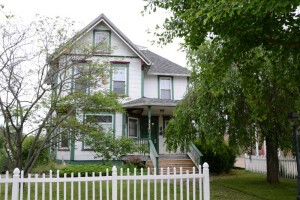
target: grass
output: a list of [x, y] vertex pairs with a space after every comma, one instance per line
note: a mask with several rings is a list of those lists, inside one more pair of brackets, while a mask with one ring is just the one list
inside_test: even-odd
[[[277, 200], [283, 200], [295, 199], [297, 195], [297, 184], [295, 180], [288, 180], [280, 179], [280, 183], [275, 185], [268, 184], [266, 181], [266, 176], [252, 173], [241, 170], [234, 170], [229, 174], [217, 176], [211, 176], [210, 188], [211, 200], [215, 200], [220, 199], [224, 200], [228, 199], [245, 200], [260, 200], [264, 199]], [[95, 191], [95, 198], [99, 200], [99, 189], [100, 187], [99, 182], [95, 182], [95, 188], [94, 190], [92, 182], [88, 182], [88, 187], [87, 191], [85, 190], [86, 186], [85, 182], [80, 183], [81, 191], [81, 199], [85, 199], [86, 192], [89, 200], [93, 198], [93, 191]], [[102, 181], [102, 196], [105, 200], [108, 194], [111, 198], [112, 193], [111, 188], [111, 183], [109, 183], [109, 190], [107, 194], [107, 188], [106, 181]], [[136, 181], [136, 199], [141, 199], [141, 185], [140, 181]], [[131, 180], [129, 184], [130, 190], [129, 195], [129, 199], [134, 199], [134, 184]], [[59, 183], [59, 198], [63, 200], [64, 194], [64, 183]], [[55, 200], [57, 193], [57, 183], [52, 183], [52, 199]], [[30, 189], [30, 199], [34, 199], [35, 195], [35, 184], [31, 182]], [[127, 181], [123, 181], [123, 199], [127, 200]], [[143, 199], [147, 199], [147, 184], [145, 180], [143, 183]], [[173, 179], [170, 183], [170, 199], [174, 199], [174, 190]], [[36, 199], [42, 199], [42, 184], [39, 182], [37, 194], [38, 198]], [[74, 199], [78, 199], [79, 194], [78, 191], [78, 183], [74, 183]], [[157, 200], [161, 199], [160, 195], [161, 189], [161, 185], [160, 181], [157, 181]], [[45, 183], [45, 188], [45, 199], [49, 199], [49, 183]], [[66, 183], [67, 191], [67, 199], [71, 199], [71, 192], [70, 194], [71, 183]], [[163, 182], [163, 191], [164, 199], [167, 199], [167, 183]], [[153, 193], [154, 189], [154, 185], [151, 181], [150, 186], [151, 195], [150, 199], [154, 199]], [[177, 181], [176, 188], [176, 193], [177, 199], [180, 199], [179, 185]], [[186, 190], [186, 182], [184, 179], [183, 196], [185, 200], [187, 195]], [[4, 199], [4, 184], [1, 184], [1, 192], [0, 199]], [[26, 184], [24, 188], [24, 199], [27, 199], [28, 184]], [[190, 198], [192, 200], [192, 182], [190, 182]], [[10, 198], [11, 192], [11, 183], [8, 186], [10, 193], [8, 197]], [[118, 184], [118, 197], [120, 194], [120, 184]], [[197, 189], [196, 194], [199, 200], [199, 193]]]
[[212, 176], [211, 187], [211, 199], [213, 200], [222, 199], [227, 200], [225, 199], [252, 200], [258, 200], [262, 199], [267, 200], [292, 200], [296, 199], [297, 193], [297, 184], [296, 180], [292, 180], [280, 179], [280, 184], [270, 184], [266, 182], [266, 175], [257, 174], [249, 172], [242, 170], [233, 170], [230, 174], [219, 176]]

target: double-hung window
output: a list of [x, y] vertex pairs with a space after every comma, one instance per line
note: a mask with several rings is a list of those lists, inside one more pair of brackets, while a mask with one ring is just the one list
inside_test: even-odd
[[95, 123], [102, 126], [105, 133], [109, 132], [113, 127], [113, 115], [107, 114], [109, 115], [103, 114], [87, 114], [86, 117], [86, 122], [89, 123]]
[[110, 46], [110, 42], [111, 32], [106, 30], [94, 30], [94, 44], [98, 51], [100, 51], [102, 53], [109, 53]]
[[171, 77], [160, 77], [160, 98], [163, 99], [171, 99], [172, 97], [172, 81]]
[[81, 66], [76, 66], [75, 69], [74, 75], [75, 91], [79, 91], [85, 94], [89, 93], [88, 92], [88, 85], [89, 87], [88, 80], [88, 72], [89, 68], [88, 66], [84, 66], [80, 65]]
[[59, 145], [60, 143], [59, 148], [62, 149], [68, 149], [69, 147], [69, 137], [68, 130], [64, 130], [60, 132], [60, 140]]
[[113, 91], [117, 93], [124, 94], [126, 93], [126, 69], [127, 71], [126, 67], [113, 67], [113, 74], [112, 81]]
[[129, 118], [128, 121], [128, 136], [131, 138], [138, 138], [139, 132], [139, 122], [137, 118]]
[[[99, 125], [103, 128], [103, 132], [106, 133], [113, 131], [113, 115], [111, 114], [86, 114], [85, 117], [85, 122], [89, 124]], [[83, 145], [83, 148], [86, 150], [91, 150], [91, 148], [87, 145]]]

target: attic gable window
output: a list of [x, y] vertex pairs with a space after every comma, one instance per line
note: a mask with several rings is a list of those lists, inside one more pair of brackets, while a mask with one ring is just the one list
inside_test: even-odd
[[93, 34], [94, 40], [94, 44], [97, 49], [100, 53], [109, 53], [110, 46], [111, 40], [111, 32], [107, 30], [94, 30], [94, 36]]

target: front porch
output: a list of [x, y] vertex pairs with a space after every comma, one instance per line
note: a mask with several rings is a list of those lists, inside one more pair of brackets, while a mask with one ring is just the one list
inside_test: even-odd
[[159, 155], [182, 154], [186, 153], [178, 150], [175, 152], [168, 152], [166, 149], [164, 133], [166, 127], [173, 114], [176, 104], [180, 101], [176, 100], [159, 99], [149, 98], [141, 98], [136, 100], [123, 104], [123, 106], [126, 110], [126, 117], [127, 137], [131, 138], [136, 140], [136, 144], [147, 144], [151, 140], [156, 151]]
[[172, 168], [181, 166], [186, 170], [192, 171], [195, 166], [199, 169], [199, 165], [202, 164], [202, 154], [193, 144], [189, 144], [186, 146], [187, 152], [182, 152], [179, 150], [171, 152], [166, 149], [164, 133], [166, 127], [173, 114], [176, 104], [180, 101], [172, 100], [147, 98], [142, 98], [123, 104], [123, 106], [126, 110], [127, 132], [127, 137], [135, 139], [137, 145], [142, 144], [148, 144], [149, 146], [150, 154], [149, 152], [150, 159], [147, 163], [148, 167], [150, 167], [153, 174], [161, 174], [164, 171], [159, 171], [160, 167], [168, 168]]

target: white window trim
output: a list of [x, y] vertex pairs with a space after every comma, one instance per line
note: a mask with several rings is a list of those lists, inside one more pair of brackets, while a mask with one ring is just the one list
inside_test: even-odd
[[[125, 93], [124, 93], [126, 96], [128, 88], [127, 87], [127, 73], [128, 67], [117, 66], [113, 66], [114, 69], [119, 68], [124, 68], [125, 70], [124, 74], [125, 72], [125, 85], [124, 83], [125, 87]], [[112, 91], [114, 91], [114, 83], [115, 79], [114, 81], [114, 75], [115, 75], [113, 72], [112, 81]]]
[[172, 92], [173, 94], [172, 87], [172, 77], [168, 77], [170, 76], [166, 77], [159, 77], [160, 81], [159, 82], [160, 85], [159, 86], [160, 92], [159, 90], [160, 98], [161, 100], [162, 98], [162, 91], [161, 93], [162, 90], [162, 86], [161, 88], [162, 81], [160, 80], [165, 79], [169, 79], [170, 83], [170, 100], [172, 100]]
[[[128, 117], [127, 133], [127, 137], [130, 138], [140, 138], [140, 125], [139, 118], [132, 117]], [[137, 120], [138, 125], [137, 130], [137, 137], [130, 136], [129, 133], [129, 120], [132, 119]]]

